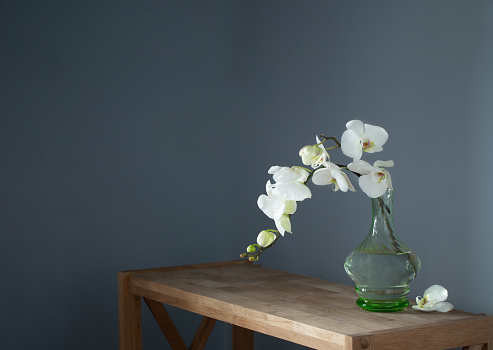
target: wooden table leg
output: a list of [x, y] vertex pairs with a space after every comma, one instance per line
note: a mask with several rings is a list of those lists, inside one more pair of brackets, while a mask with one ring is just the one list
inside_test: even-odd
[[486, 348], [486, 350], [493, 350], [493, 318], [491, 318], [489, 319], [488, 328], [488, 342]]
[[142, 348], [141, 299], [140, 297], [129, 293], [128, 285], [130, 273], [122, 272], [118, 272], [118, 294], [119, 316], [119, 336], [120, 350], [141, 350]]
[[233, 325], [232, 324], [233, 330], [233, 350], [253, 350], [254, 348], [253, 335], [253, 331], [239, 326]]
[[463, 347], [463, 349], [461, 350], [493, 350], [493, 319], [489, 319], [488, 324], [488, 342], [489, 343], [472, 345]]

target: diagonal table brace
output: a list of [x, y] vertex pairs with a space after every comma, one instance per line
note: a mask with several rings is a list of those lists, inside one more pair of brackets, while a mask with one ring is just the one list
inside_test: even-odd
[[206, 343], [215, 324], [216, 320], [208, 317], [204, 316], [196, 332], [193, 341], [188, 349], [186, 345], [162, 303], [147, 298], [143, 298], [168, 341], [173, 350], [202, 350]]
[[204, 348], [207, 341], [214, 326], [216, 321], [215, 319], [204, 316], [196, 332], [193, 340], [190, 346], [189, 350], [201, 350]]

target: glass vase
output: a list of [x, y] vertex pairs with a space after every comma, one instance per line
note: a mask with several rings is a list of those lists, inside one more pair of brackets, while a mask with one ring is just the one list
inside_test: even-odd
[[344, 265], [347, 273], [356, 284], [356, 290], [359, 298], [355, 303], [365, 310], [377, 312], [392, 312], [404, 310], [409, 304], [407, 297], [410, 289], [409, 284], [416, 276], [421, 266], [420, 260], [397, 236], [394, 230], [393, 217], [393, 201], [394, 191], [389, 190], [380, 197], [371, 199], [372, 207], [372, 222], [370, 230], [366, 238], [347, 258]]

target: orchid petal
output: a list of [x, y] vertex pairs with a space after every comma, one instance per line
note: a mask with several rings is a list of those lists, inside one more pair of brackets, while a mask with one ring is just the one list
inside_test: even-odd
[[341, 138], [341, 149], [344, 155], [351, 158], [355, 161], [359, 160], [362, 155], [362, 149], [360, 141], [361, 137], [356, 134], [353, 130], [346, 130], [343, 134]]
[[434, 308], [439, 312], [446, 312], [450, 311], [454, 308], [452, 304], [448, 302], [439, 302], [435, 304]]
[[290, 168], [278, 166], [273, 166], [269, 168], [268, 173], [271, 174], [275, 174], [282, 170], [287, 168], [288, 169]]
[[286, 202], [284, 213], [287, 214], [294, 214], [296, 211], [297, 207], [297, 203], [296, 201], [288, 200]]
[[377, 182], [373, 182], [370, 174], [367, 175], [364, 175], [359, 178], [359, 184], [362, 191], [372, 198], [377, 198], [383, 195], [386, 191], [388, 187], [387, 188], [387, 183], [385, 181]]
[[336, 188], [333, 190], [337, 191], [339, 189], [343, 192], [347, 192], [348, 188], [348, 185], [339, 167], [332, 163], [329, 165], [332, 175], [336, 182]]
[[411, 307], [415, 310], [423, 311], [426, 312], [435, 311], [435, 307], [421, 307], [417, 305], [414, 305]]
[[394, 165], [394, 164], [393, 160], [385, 161], [378, 160], [374, 162], [373, 166], [378, 167], [393, 167]]
[[346, 127], [349, 131], [350, 130], [357, 136], [361, 139], [363, 136], [365, 132], [365, 125], [362, 121], [358, 120], [352, 120], [346, 123]]
[[282, 169], [273, 174], [273, 177], [274, 181], [279, 182], [287, 182], [298, 181], [302, 182], [306, 181], [310, 173], [306, 170], [298, 167], [292, 168], [291, 168], [286, 167]]
[[368, 150], [369, 153], [380, 151], [384, 148], [381, 147], [387, 142], [388, 138], [388, 134], [385, 129], [381, 127], [368, 124], [365, 124], [365, 129], [364, 136], [372, 140], [374, 144], [373, 149], [374, 150]]
[[332, 174], [329, 168], [323, 168], [318, 170], [313, 174], [312, 178], [312, 182], [316, 185], [321, 185], [319, 186], [325, 185], [329, 185], [331, 182], [332, 178]]
[[383, 151], [383, 147], [373, 144], [371, 147], [364, 149], [365, 152], [370, 153], [374, 153]]
[[368, 170], [372, 172], [381, 172], [382, 169], [378, 167], [373, 166], [369, 166], [365, 169]]
[[302, 168], [298, 167], [294, 167], [292, 170], [297, 176], [295, 181], [305, 182], [310, 174], [308, 171]]
[[327, 162], [327, 167], [332, 171], [336, 171], [340, 172], [341, 171], [339, 166], [331, 162]]
[[377, 172], [373, 171], [370, 175], [372, 181], [375, 183], [383, 182], [385, 177], [385, 174], [382, 172], [381, 171]]
[[307, 186], [300, 182], [280, 182], [275, 184], [276, 189], [278, 189], [280, 193], [284, 196], [286, 200], [302, 201], [307, 198], [311, 198], [311, 191]]
[[283, 168], [274, 173], [273, 174], [273, 178], [275, 182], [287, 182], [292, 181], [291, 178], [292, 177], [291, 170], [289, 167], [283, 167]]
[[359, 160], [348, 164], [347, 168], [351, 171], [364, 175], [370, 174], [372, 166], [368, 163], [367, 162], [362, 160]]
[[347, 183], [348, 187], [349, 190], [353, 192], [355, 192], [356, 191], [354, 187], [350, 181], [347, 175], [343, 172], [340, 173], [344, 176], [344, 177]]
[[285, 231], [291, 233], [291, 224], [290, 219], [288, 215], [283, 215], [280, 219], [280, 224]]
[[328, 153], [323, 144], [320, 144], [321, 142], [317, 135], [316, 138], [316, 140], [319, 145], [318, 147], [320, 147], [323, 151], [323, 156], [321, 160], [321, 162], [323, 162], [330, 159], [330, 157]]
[[438, 285], [434, 285], [425, 290], [425, 291], [423, 295], [425, 297], [429, 300], [435, 303], [442, 302], [446, 300], [448, 296], [448, 291], [442, 286]]
[[269, 218], [273, 219], [274, 217], [274, 211], [271, 204], [271, 198], [265, 195], [260, 195], [257, 201], [258, 206]]
[[269, 197], [272, 197], [274, 195], [273, 192], [273, 188], [271, 183], [269, 179], [266, 184], [266, 192]]
[[275, 220], [275, 224], [277, 229], [282, 236], [284, 236], [285, 230], [282, 226], [280, 221], [279, 220]]
[[273, 216], [274, 220], [278, 220], [284, 213], [286, 205], [286, 199], [280, 194], [276, 195], [271, 198], [271, 207], [273, 211]]

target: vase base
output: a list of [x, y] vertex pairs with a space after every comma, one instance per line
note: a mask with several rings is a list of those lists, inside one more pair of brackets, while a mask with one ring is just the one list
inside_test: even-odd
[[409, 303], [407, 298], [398, 299], [394, 300], [373, 300], [360, 298], [355, 302], [358, 306], [367, 311], [374, 312], [396, 312], [400, 311], [405, 310]]

